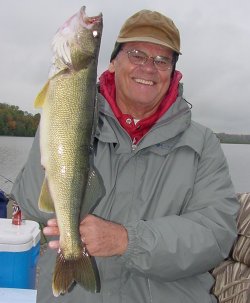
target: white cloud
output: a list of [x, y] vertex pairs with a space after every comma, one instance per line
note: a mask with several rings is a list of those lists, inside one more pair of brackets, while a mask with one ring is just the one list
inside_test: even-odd
[[249, 125], [250, 97], [250, 60], [248, 59], [250, 51], [250, 22], [249, 18], [250, 4], [249, 0], [209, 0], [169, 0], [139, 1], [129, 0], [122, 2], [111, 0], [102, 1], [96, 0], [87, 0], [83, 2], [78, 0], [45, 0], [41, 1], [25, 0], [0, 1], [0, 37], [1, 41], [0, 56], [1, 60], [0, 79], [0, 101], [17, 105], [22, 109], [34, 113], [33, 100], [47, 78], [51, 58], [50, 45], [53, 36], [58, 27], [84, 4], [87, 8], [87, 15], [93, 15], [103, 12], [104, 19], [104, 27], [99, 62], [99, 71], [103, 71], [108, 66], [110, 54], [113, 48], [116, 37], [125, 19], [140, 9], [146, 8], [160, 11], [173, 19], [181, 33], [182, 54], [177, 67], [183, 74], [184, 94], [188, 101], [193, 104], [193, 118], [217, 131], [224, 131], [244, 133], [250, 133]]

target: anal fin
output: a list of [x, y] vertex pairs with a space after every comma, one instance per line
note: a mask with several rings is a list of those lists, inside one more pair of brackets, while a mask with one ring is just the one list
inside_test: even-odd
[[81, 209], [80, 218], [83, 218], [86, 214], [91, 213], [97, 204], [104, 195], [105, 193], [105, 189], [102, 178], [99, 172], [93, 167], [92, 167], [89, 172], [87, 185], [85, 191], [84, 197]]
[[42, 211], [49, 213], [54, 213], [55, 211], [54, 203], [51, 196], [49, 191], [47, 179], [45, 178], [43, 182], [39, 198], [38, 205], [39, 209]]

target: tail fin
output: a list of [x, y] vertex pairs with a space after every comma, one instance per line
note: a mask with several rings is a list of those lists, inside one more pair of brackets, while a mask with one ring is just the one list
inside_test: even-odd
[[83, 252], [81, 257], [76, 259], [66, 260], [61, 252], [60, 252], [57, 257], [52, 286], [54, 296], [57, 297], [61, 294], [63, 294], [67, 292], [74, 282], [77, 282], [87, 290], [95, 293], [100, 291], [100, 282], [99, 273], [93, 257], [89, 256], [87, 253]]

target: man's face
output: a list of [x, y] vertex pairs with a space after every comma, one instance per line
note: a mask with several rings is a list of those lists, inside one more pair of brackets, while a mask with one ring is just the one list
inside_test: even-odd
[[116, 101], [122, 112], [130, 114], [134, 116], [134, 118], [142, 119], [150, 115], [155, 111], [165, 95], [170, 85], [172, 68], [165, 70], [158, 70], [151, 58], [143, 65], [136, 65], [130, 62], [127, 51], [135, 50], [142, 51], [150, 57], [163, 56], [172, 59], [173, 55], [173, 51], [171, 49], [156, 44], [144, 42], [128, 42], [130, 43], [125, 43], [115, 59], [111, 63], [109, 69], [111, 72], [115, 72], [116, 94]]

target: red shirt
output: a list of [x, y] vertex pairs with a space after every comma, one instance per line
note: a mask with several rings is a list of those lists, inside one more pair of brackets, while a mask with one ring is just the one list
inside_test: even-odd
[[127, 132], [130, 136], [132, 140], [133, 144], [138, 144], [137, 143], [149, 130], [156, 122], [170, 107], [176, 100], [178, 95], [178, 85], [182, 75], [179, 71], [175, 71], [168, 90], [164, 98], [160, 104], [156, 112], [150, 116], [144, 119], [140, 120], [135, 124], [132, 116], [128, 114], [123, 114], [117, 105], [115, 98], [116, 94], [115, 87], [114, 73], [110, 73], [107, 69], [100, 77], [100, 92], [105, 98], [108, 102], [114, 114], [122, 126]]

